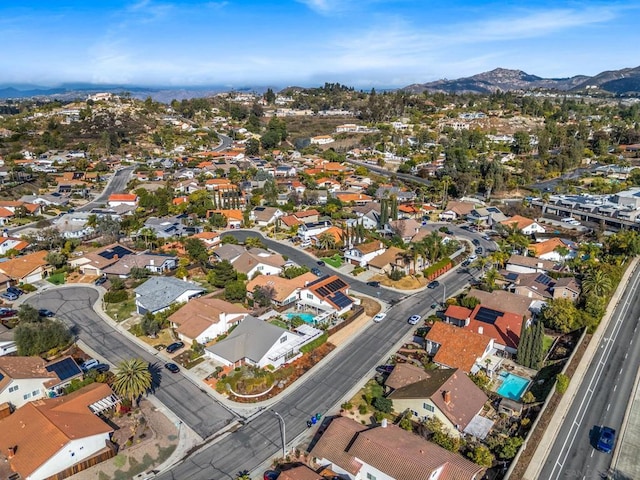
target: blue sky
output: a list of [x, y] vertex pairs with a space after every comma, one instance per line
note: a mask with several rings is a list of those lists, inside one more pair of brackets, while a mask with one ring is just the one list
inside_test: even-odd
[[96, 0], [0, 1], [0, 84], [23, 83], [54, 85], [64, 82], [83, 82], [173, 86], [224, 85], [238, 87], [249, 85], [319, 85], [328, 80], [361, 88], [402, 86], [444, 78], [459, 78], [499, 67], [519, 69], [546, 78], [598, 73], [604, 70], [638, 66], [640, 60], [636, 50], [640, 39], [640, 6], [637, 1], [557, 1], [413, 0], [217, 0], [211, 1], [165, 0], [113, 1]]

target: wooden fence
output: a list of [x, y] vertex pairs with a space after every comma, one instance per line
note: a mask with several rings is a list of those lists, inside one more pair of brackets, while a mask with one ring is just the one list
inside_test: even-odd
[[119, 447], [107, 439], [105, 448], [95, 455], [75, 464], [60, 472], [47, 478], [46, 480], [62, 480], [84, 470], [116, 456]]
[[347, 326], [361, 316], [365, 311], [364, 307], [361, 305], [356, 306], [350, 311], [351, 315], [346, 319], [342, 322], [328, 329], [327, 333], [329, 336], [339, 331]]

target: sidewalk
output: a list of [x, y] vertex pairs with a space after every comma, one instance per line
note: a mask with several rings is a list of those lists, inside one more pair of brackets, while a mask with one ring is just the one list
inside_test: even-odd
[[548, 425], [549, 425], [538, 445], [522, 480], [538, 480], [540, 473], [570, 407], [575, 399], [578, 389], [582, 382], [588, 367], [593, 360], [605, 331], [621, 298], [625, 291], [630, 277], [636, 270], [639, 260], [636, 256], [628, 267], [610, 301], [605, 314], [589, 344], [569, 383], [569, 387], [561, 399]]

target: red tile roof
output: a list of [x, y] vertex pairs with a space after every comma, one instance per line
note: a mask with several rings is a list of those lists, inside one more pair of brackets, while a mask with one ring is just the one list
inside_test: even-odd
[[440, 345], [438, 350], [433, 359], [438, 364], [451, 368], [458, 368], [467, 373], [471, 372], [476, 360], [482, 357], [488, 346], [491, 342], [491, 337], [479, 334], [469, 330], [451, 325], [444, 322], [436, 322], [425, 337], [426, 340], [431, 341]]

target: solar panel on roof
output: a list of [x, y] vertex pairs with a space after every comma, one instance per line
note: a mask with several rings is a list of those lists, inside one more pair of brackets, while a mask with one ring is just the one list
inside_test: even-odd
[[337, 291], [332, 297], [329, 297], [332, 303], [336, 305], [341, 309], [346, 307], [352, 303], [352, 300], [341, 292]]
[[503, 312], [502, 312], [485, 307], [481, 307], [475, 316], [475, 319], [482, 322], [491, 324], [495, 323], [497, 318], [503, 315]]
[[540, 283], [546, 286], [553, 282], [553, 279], [548, 276], [544, 274], [540, 274], [536, 277], [535, 282]]
[[48, 372], [52, 372], [56, 374], [61, 381], [63, 381], [82, 373], [80, 368], [72, 358], [66, 358], [58, 362], [48, 365], [45, 367]]
[[121, 258], [127, 255], [132, 254], [132, 251], [119, 245], [99, 253], [100, 256], [106, 259], [113, 259], [116, 255]]
[[505, 275], [505, 278], [510, 281], [514, 281], [517, 279], [518, 275], [519, 274], [512, 272], [510, 272]]

